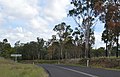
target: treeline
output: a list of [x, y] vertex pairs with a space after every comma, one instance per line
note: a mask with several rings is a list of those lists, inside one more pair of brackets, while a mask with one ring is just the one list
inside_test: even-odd
[[[49, 41], [45, 41], [45, 40], [41, 38], [37, 38], [37, 41], [33, 41], [26, 43], [20, 43], [20, 41], [18, 41], [16, 42], [14, 47], [11, 47], [10, 43], [7, 42], [7, 39], [4, 39], [3, 42], [0, 42], [0, 56], [7, 58], [12, 58], [11, 55], [12, 54], [22, 54], [22, 57], [19, 59], [26, 60], [53, 60], [68, 59], [84, 58], [85, 58], [85, 51], [84, 46], [80, 45], [76, 45], [73, 39], [68, 38], [67, 41], [62, 41], [62, 47], [60, 41], [58, 41], [58, 39], [53, 38], [50, 40]], [[92, 48], [90, 49], [91, 53], [91, 57], [105, 57], [105, 48], [103, 47], [99, 47], [101, 48], [95, 49]], [[111, 52], [111, 56], [115, 56], [116, 54], [116, 47], [113, 47], [113, 48]], [[62, 48], [62, 53], [61, 50], [61, 46]], [[120, 56], [120, 53], [119, 54]]]
[[[22, 59], [62, 59], [81, 58], [87, 58], [105, 56], [105, 57], [114, 56], [119, 57], [120, 54], [119, 51], [120, 44], [119, 46], [120, 28], [120, 1], [118, 0], [73, 0], [70, 2], [72, 6], [73, 4], [73, 8], [69, 10], [68, 16], [72, 17], [75, 21], [75, 22], [78, 26], [74, 29], [73, 30], [69, 24], [68, 26], [65, 22], [61, 22], [60, 24], [55, 25], [54, 29], [52, 30], [56, 32], [56, 35], [52, 35], [52, 39], [50, 39], [47, 41], [41, 38], [37, 38], [37, 41], [32, 41], [25, 44], [21, 43], [19, 41], [15, 43], [15, 47], [11, 47], [11, 46], [8, 42], [7, 44], [7, 39], [4, 39], [3, 42], [0, 42], [0, 46], [1, 56], [6, 57], [10, 57], [10, 54], [13, 53], [19, 53], [23, 54]], [[94, 27], [95, 25], [97, 26], [98, 25], [97, 22], [98, 21], [104, 23], [104, 30], [100, 39], [102, 39], [106, 45], [106, 47], [104, 48], [102, 47], [97, 49], [93, 49], [93, 47], [95, 43], [94, 31]]]

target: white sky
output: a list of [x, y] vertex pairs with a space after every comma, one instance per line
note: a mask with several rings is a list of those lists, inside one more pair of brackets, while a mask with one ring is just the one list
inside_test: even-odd
[[[56, 33], [52, 31], [54, 26], [55, 25], [64, 21], [72, 23], [71, 21], [67, 20], [67, 15], [70, 4], [70, 0], [0, 0], [0, 41], [1, 41], [5, 38], [7, 38], [9, 42], [10, 42], [13, 46], [15, 42], [19, 40], [24, 43], [31, 41], [36, 41], [37, 36], [38, 37], [43, 38], [47, 40], [48, 39], [52, 37], [50, 36]], [[101, 34], [102, 32], [97, 29], [103, 28], [103, 26], [96, 27], [95, 38], [96, 36], [96, 43], [94, 47], [97, 48], [101, 46], [105, 46], [106, 45], [102, 42], [101, 41]]]

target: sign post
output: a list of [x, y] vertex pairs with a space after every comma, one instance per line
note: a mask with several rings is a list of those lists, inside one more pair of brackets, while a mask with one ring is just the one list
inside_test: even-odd
[[21, 57], [23, 55], [21, 54], [11, 54], [11, 57], [15, 57], [15, 62], [19, 62], [17, 61], [18, 57]]

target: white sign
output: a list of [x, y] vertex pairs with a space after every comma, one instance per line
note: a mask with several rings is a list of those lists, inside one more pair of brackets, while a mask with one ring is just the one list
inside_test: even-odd
[[117, 49], [120, 50], [120, 48]]
[[11, 54], [12, 57], [21, 57], [23, 55], [21, 54]]
[[23, 55], [21, 54], [11, 54], [11, 57], [15, 57], [15, 62], [17, 62], [17, 57], [21, 57]]

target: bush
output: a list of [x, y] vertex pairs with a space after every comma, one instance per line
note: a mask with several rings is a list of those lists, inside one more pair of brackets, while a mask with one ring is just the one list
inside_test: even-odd
[[[97, 59], [91, 59], [90, 62], [90, 66], [94, 67], [98, 67], [109, 68], [116, 68], [120, 69], [120, 59], [114, 58], [99, 58]], [[81, 61], [82, 63], [82, 60]], [[84, 62], [84, 61], [83, 60], [83, 62]]]
[[[90, 62], [89, 66], [92, 67], [98, 67], [107, 68], [111, 68], [120, 69], [120, 58], [93, 58], [88, 60], [90, 60]], [[84, 66], [86, 66], [86, 63], [88, 59], [78, 59], [80, 60], [73, 59], [75, 60], [70, 59], [68, 60], [62, 60], [61, 63], [66, 64], [74, 64], [79, 65], [77, 64]]]

